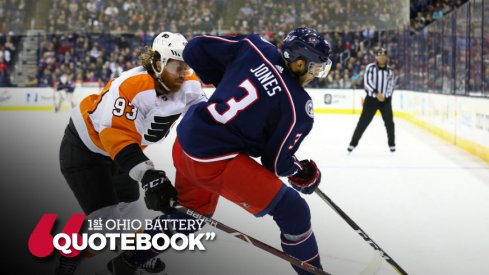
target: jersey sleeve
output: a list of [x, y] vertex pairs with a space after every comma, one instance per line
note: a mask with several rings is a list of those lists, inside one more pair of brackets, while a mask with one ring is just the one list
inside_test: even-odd
[[394, 91], [396, 87], [396, 84], [397, 78], [392, 69], [390, 70], [391, 78], [390, 76], [391, 80], [391, 96]]
[[206, 102], [208, 99], [202, 88], [202, 83], [198, 77], [197, 77], [193, 71], [189, 73], [185, 80], [189, 82], [190, 89], [186, 92], [186, 96], [185, 101], [186, 99], [186, 105], [184, 109], [183, 114], [185, 114], [191, 106], [197, 103], [202, 102]]
[[264, 153], [261, 159], [263, 165], [269, 170], [275, 172], [276, 175], [280, 177], [286, 177], [295, 174], [301, 166], [297, 160], [295, 154], [304, 138], [309, 133], [301, 133], [295, 126], [294, 120], [295, 120], [293, 112], [289, 111], [290, 112], [281, 114], [276, 128], [272, 129], [273, 133], [265, 147]]
[[371, 64], [367, 66], [367, 67], [364, 74], [364, 86], [370, 96], [374, 96], [375, 89], [374, 82], [374, 66]]
[[242, 37], [203, 36], [202, 36], [198, 36], [189, 41], [183, 52], [183, 57], [185, 61], [195, 72], [202, 81], [206, 84], [212, 84], [216, 87], [221, 80], [226, 69], [226, 66], [234, 60], [237, 50], [240, 45], [240, 41]]
[[[106, 151], [121, 167], [124, 171], [128, 171], [138, 164], [148, 160], [148, 159], [142, 151], [141, 146], [142, 137], [136, 127], [137, 117], [142, 115], [142, 108], [134, 104], [133, 100], [137, 92], [135, 92], [129, 83], [125, 83], [118, 87], [119, 90], [112, 93], [112, 98], [105, 105], [107, 109], [103, 111], [106, 116], [104, 120], [105, 127], [99, 133], [100, 140]], [[139, 87], [135, 90], [146, 90]]]

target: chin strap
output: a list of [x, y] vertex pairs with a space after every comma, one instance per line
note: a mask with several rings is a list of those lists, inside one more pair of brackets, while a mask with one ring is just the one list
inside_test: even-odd
[[162, 65], [161, 71], [158, 72], [155, 67], [154, 64], [153, 59], [151, 59], [151, 66], [154, 73], [154, 75], [156, 79], [163, 87], [165, 89], [168, 91], [171, 91], [169, 87], [165, 84], [161, 78], [161, 74], [163, 71], [164, 67]]
[[165, 85], [160, 76], [156, 76], [155, 74], [156, 79], [164, 88], [165, 89], [168, 91], [170, 91], [170, 88]]

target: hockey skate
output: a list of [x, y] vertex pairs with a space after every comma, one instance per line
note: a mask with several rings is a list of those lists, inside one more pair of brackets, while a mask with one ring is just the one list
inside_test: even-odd
[[153, 274], [157, 274], [161, 273], [165, 270], [166, 266], [164, 262], [160, 259], [156, 257], [154, 257], [141, 266], [140, 269], [144, 270], [147, 273]]

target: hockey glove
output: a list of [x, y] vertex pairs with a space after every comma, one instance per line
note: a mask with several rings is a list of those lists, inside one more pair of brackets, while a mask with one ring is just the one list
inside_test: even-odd
[[170, 180], [166, 176], [165, 172], [160, 170], [147, 170], [144, 175], [141, 181], [142, 186], [145, 191], [145, 201], [147, 208], [157, 211], [161, 211], [167, 213], [172, 210], [174, 205], [177, 200], [177, 193]]
[[301, 160], [300, 163], [302, 167], [295, 175], [288, 177], [289, 182], [293, 188], [304, 194], [309, 194], [313, 193], [320, 183], [321, 179], [321, 171], [317, 168], [316, 163], [312, 160]]

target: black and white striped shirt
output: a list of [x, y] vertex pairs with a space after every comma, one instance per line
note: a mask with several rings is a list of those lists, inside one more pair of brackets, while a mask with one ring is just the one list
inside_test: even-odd
[[376, 63], [370, 63], [366, 68], [364, 76], [364, 87], [367, 92], [368, 96], [372, 97], [376, 97], [376, 91], [381, 92], [385, 98], [389, 98], [392, 96], [395, 82], [394, 75], [392, 69], [388, 65], [383, 69], [379, 68]]

